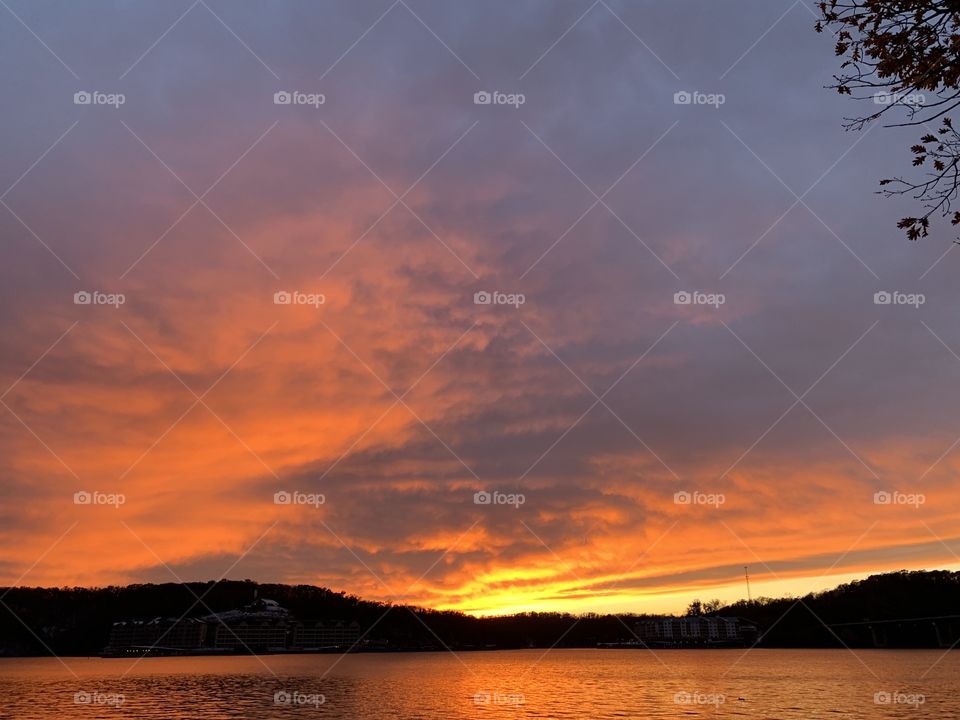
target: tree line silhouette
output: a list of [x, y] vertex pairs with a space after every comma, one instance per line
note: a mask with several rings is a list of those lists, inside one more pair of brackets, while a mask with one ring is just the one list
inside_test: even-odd
[[[541, 647], [594, 647], [599, 643], [636, 642], [635, 624], [656, 614], [574, 614], [551, 612], [480, 618], [460, 613], [367, 601], [355, 596], [315, 586], [258, 583], [246, 580], [190, 583], [142, 584], [96, 588], [0, 588], [0, 655], [43, 655], [82, 656], [97, 655], [105, 646], [114, 620], [195, 617], [246, 606], [256, 597], [273, 599], [300, 619], [358, 621], [362, 635], [357, 650], [455, 650]], [[718, 601], [691, 601], [687, 614], [739, 616], [760, 626], [762, 647], [837, 647], [867, 644], [867, 640], [846, 637], [832, 625], [848, 623], [960, 615], [960, 571], [901, 571], [873, 576], [826, 591], [798, 597], [746, 599], [724, 606]], [[905, 645], [933, 646], [930, 637], [917, 635], [913, 643], [908, 638]]]

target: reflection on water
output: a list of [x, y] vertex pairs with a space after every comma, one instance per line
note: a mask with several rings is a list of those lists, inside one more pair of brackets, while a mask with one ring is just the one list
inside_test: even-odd
[[412, 718], [444, 720], [460, 718], [647, 718], [686, 717], [797, 718], [960, 717], [960, 654], [931, 651], [753, 650], [667, 651], [621, 650], [535, 650], [458, 654], [445, 653], [348, 655], [120, 659], [0, 659], [0, 717], [21, 719], [84, 718], [351, 718], [355, 719]]

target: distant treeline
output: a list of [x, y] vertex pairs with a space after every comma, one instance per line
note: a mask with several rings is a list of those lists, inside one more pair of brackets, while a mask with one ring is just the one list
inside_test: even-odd
[[[122, 587], [86, 588], [0, 588], [0, 655], [96, 655], [105, 647], [113, 621], [138, 618], [197, 616], [243, 607], [256, 597], [273, 599], [300, 618], [358, 621], [364, 642], [381, 649], [461, 649], [545, 647], [584, 647], [635, 640], [634, 625], [647, 615], [626, 614], [616, 615], [545, 613], [527, 613], [502, 617], [478, 618], [456, 612], [386, 605], [316, 586], [264, 584], [247, 580], [180, 584], [139, 584]], [[879, 575], [800, 598], [761, 598], [720, 607], [718, 602], [691, 603], [692, 612], [742, 617], [760, 626], [762, 647], [830, 647], [871, 645], [872, 638], [858, 627], [827, 627], [849, 623], [960, 615], [960, 573], [944, 571], [902, 571]], [[931, 646], [938, 641], [907, 627], [891, 645]], [[951, 633], [949, 620], [942, 622], [943, 630]], [[203, 604], [196, 604], [196, 596], [203, 597]]]

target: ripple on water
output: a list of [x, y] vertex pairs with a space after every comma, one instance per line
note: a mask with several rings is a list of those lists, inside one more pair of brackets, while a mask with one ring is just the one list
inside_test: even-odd
[[722, 717], [802, 719], [817, 717], [856, 718], [910, 717], [915, 719], [960, 717], [960, 654], [931, 651], [882, 651], [752, 650], [679, 650], [651, 652], [640, 650], [557, 650], [462, 653], [455, 657], [448, 653], [185, 658], [151, 658], [140, 662], [117, 659], [0, 659], [0, 717], [27, 720], [62, 720], [66, 718], [221, 719], [319, 718], [456, 720], [460, 718], [641, 718]]

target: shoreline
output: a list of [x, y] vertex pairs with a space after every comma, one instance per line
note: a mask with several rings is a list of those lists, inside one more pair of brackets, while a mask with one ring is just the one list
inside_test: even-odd
[[[45, 659], [54, 660], [119, 660], [132, 661], [186, 658], [247, 658], [289, 656], [300, 657], [304, 656], [355, 655], [407, 655], [479, 653], [541, 652], [548, 649], [551, 653], [570, 651], [604, 651], [605, 654], [612, 650], [632, 651], [643, 648], [616, 648], [574, 647], [554, 648], [534, 647], [532, 648], [510, 648], [455, 650], [436, 649], [347, 652], [323, 652], [229, 653], [204, 653], [190, 654], [133, 656], [125, 657], [94, 655], [46, 655], [0, 656], [0, 661]], [[687, 647], [683, 648], [651, 648], [647, 650], [651, 653], [705, 651], [710, 653], [735, 651], [750, 652], [787, 652], [801, 651], [850, 653], [849, 649], [841, 647], [757, 647], [753, 648], [733, 647]], [[878, 653], [893, 653], [942, 652], [943, 648], [878, 648], [856, 648], [857, 653], [865, 652]]]

